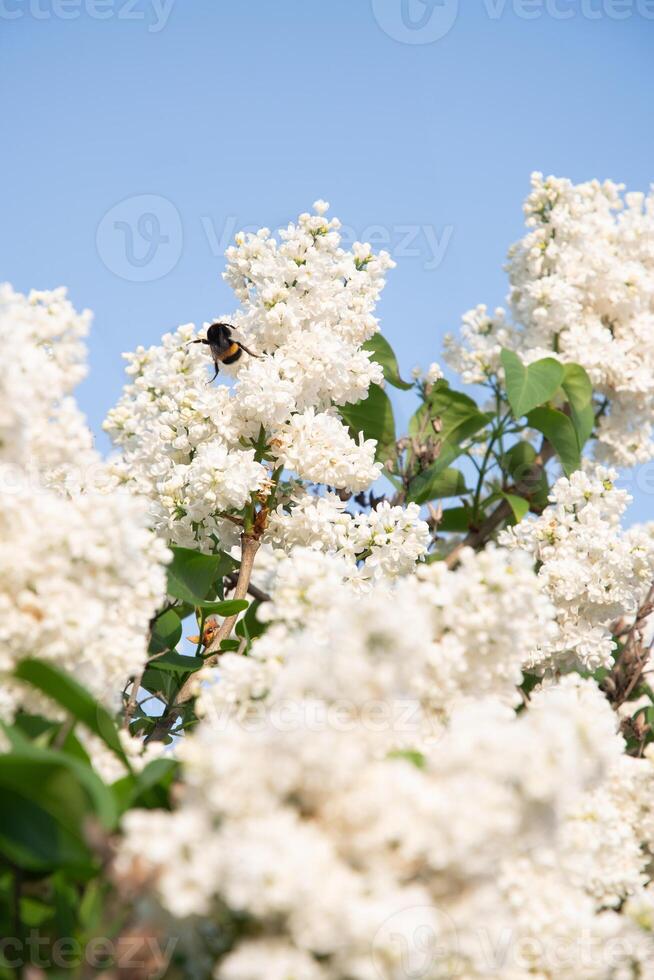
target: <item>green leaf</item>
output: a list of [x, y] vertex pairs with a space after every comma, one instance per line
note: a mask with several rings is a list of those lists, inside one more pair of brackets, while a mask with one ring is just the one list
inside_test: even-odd
[[564, 375], [563, 365], [554, 358], [545, 358], [525, 366], [519, 356], [507, 349], [501, 351], [501, 359], [505, 374], [505, 381], [508, 399], [514, 416], [518, 419], [550, 399], [561, 385]]
[[156, 654], [168, 650], [174, 649], [181, 638], [182, 632], [182, 626], [179, 618], [176, 612], [172, 609], [164, 612], [158, 616], [152, 628], [149, 649], [149, 654]]
[[559, 410], [548, 408], [537, 408], [527, 414], [528, 424], [542, 433], [556, 451], [567, 477], [579, 467], [581, 462], [579, 444], [576, 431], [570, 418]]
[[108, 711], [98, 702], [73, 677], [50, 664], [34, 658], [29, 658], [20, 662], [15, 669], [13, 676], [30, 684], [67, 710], [72, 716], [84, 724], [102, 740], [121, 760], [129, 770], [130, 766], [121, 744], [115, 723]]
[[159, 758], [148, 763], [141, 772], [129, 775], [113, 784], [112, 790], [122, 813], [133, 807], [153, 809], [158, 808], [165, 808], [169, 806], [169, 791], [179, 765], [173, 758]]
[[170, 703], [175, 699], [182, 683], [183, 677], [180, 673], [172, 670], [161, 670], [157, 668], [158, 660], [154, 660], [151, 665], [144, 672], [141, 683], [142, 688]]
[[222, 555], [206, 555], [194, 550], [175, 546], [172, 549], [174, 557], [168, 568], [168, 594], [196, 606], [206, 599], [221, 565]]
[[220, 650], [224, 652], [237, 652], [241, 645], [241, 640], [223, 639], [220, 644]]
[[240, 600], [233, 599], [216, 602], [206, 601], [197, 603], [197, 607], [202, 609], [206, 615], [217, 614], [224, 617], [229, 617], [237, 614], [247, 609], [249, 605], [248, 600]]
[[[481, 412], [474, 400], [462, 393], [451, 389], [446, 381], [441, 380], [434, 385], [426, 402], [419, 408], [410, 421], [409, 426], [409, 434], [416, 437], [435, 436], [443, 442], [454, 442], [459, 443], [473, 435], [493, 418], [492, 414]], [[437, 433], [431, 425], [431, 419], [440, 419], [440, 427]]]
[[31, 746], [0, 756], [0, 791], [3, 803], [0, 809], [0, 852], [11, 861], [28, 870], [41, 871], [68, 868], [76, 873], [85, 875], [92, 872], [93, 860], [84, 837], [84, 829], [90, 817], [96, 817], [108, 832], [116, 826], [118, 815], [112, 794], [89, 766], [70, 756], [51, 750], [41, 749]]
[[443, 511], [442, 518], [438, 525], [438, 531], [453, 532], [463, 532], [468, 530], [470, 518], [472, 517], [473, 512], [470, 507], [462, 506], [447, 509]]
[[592, 433], [595, 421], [595, 415], [592, 402], [593, 390], [591, 382], [586, 372], [581, 365], [570, 363], [564, 366], [564, 377], [561, 385], [570, 405], [573, 424], [577, 433], [580, 451]]
[[417, 750], [409, 749], [399, 749], [393, 750], [388, 754], [388, 759], [401, 759], [407, 761], [417, 768], [420, 769], [424, 769], [427, 763], [427, 759], [423, 753]]
[[391, 346], [385, 338], [379, 333], [377, 333], [362, 345], [363, 350], [371, 352], [371, 359], [381, 365], [385, 380], [394, 386], [403, 390], [407, 390], [413, 387], [412, 383], [406, 382], [402, 380], [399, 372], [398, 362]]
[[[447, 381], [438, 381], [430, 393], [428, 400], [419, 408], [409, 422], [409, 433], [420, 441], [429, 438], [440, 441], [441, 445], [438, 457], [430, 469], [433, 474], [446, 470], [462, 452], [461, 444], [487, 425], [492, 418], [492, 414], [481, 412], [474, 401], [463, 393], [451, 390]], [[434, 419], [439, 419], [438, 432], [431, 423]]]
[[220, 551], [218, 556], [219, 558], [219, 563], [214, 581], [212, 586], [221, 600], [224, 599], [224, 584], [223, 579], [239, 568], [239, 562], [224, 551]]
[[536, 452], [533, 446], [525, 441], [520, 441], [511, 446], [502, 458], [502, 465], [504, 472], [514, 485], [518, 485], [521, 494], [528, 496], [531, 508], [542, 509], [547, 505], [549, 489], [545, 469], [535, 464]]
[[339, 407], [339, 412], [345, 423], [349, 426], [352, 437], [358, 441], [359, 433], [363, 433], [364, 439], [373, 439], [377, 441], [376, 460], [383, 462], [396, 457], [396, 443], [395, 426], [392, 405], [386, 393], [377, 385], [371, 384], [367, 398], [355, 404], [348, 404]]
[[502, 458], [502, 467], [505, 473], [514, 484], [520, 483], [528, 480], [533, 471], [536, 457], [536, 451], [532, 445], [525, 441], [519, 441], [509, 448]]
[[510, 493], [502, 492], [501, 495], [509, 504], [513, 513], [516, 523], [519, 523], [528, 512], [530, 506], [528, 501], [521, 497]]
[[167, 671], [178, 674], [183, 674], [195, 672], [203, 666], [204, 662], [202, 657], [189, 656], [180, 654], [175, 652], [169, 652], [160, 656], [153, 660], [151, 666], [157, 670]]
[[468, 492], [463, 474], [457, 469], [453, 468], [442, 470], [437, 468], [439, 461], [416, 476], [409, 484], [407, 495], [407, 501], [422, 504], [432, 500], [455, 496], [459, 496]]

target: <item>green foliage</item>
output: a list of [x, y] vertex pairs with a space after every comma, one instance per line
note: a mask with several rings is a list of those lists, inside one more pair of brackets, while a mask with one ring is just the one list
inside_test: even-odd
[[[409, 499], [419, 503], [432, 499], [466, 493], [463, 478], [457, 481], [455, 475], [458, 471], [449, 469], [450, 465], [463, 453], [465, 442], [488, 425], [492, 416], [479, 410], [475, 402], [465, 394], [452, 390], [446, 381], [439, 381], [432, 387], [424, 402], [409, 421], [409, 433], [419, 445], [427, 438], [437, 449], [437, 457], [429, 467], [414, 477], [409, 486]], [[445, 474], [442, 482], [435, 479], [441, 474]], [[433, 493], [429, 493], [428, 487], [433, 487]]]
[[[128, 772], [114, 719], [74, 678], [40, 660], [28, 659], [17, 666], [14, 677], [38, 690], [67, 714], [63, 722], [19, 712], [13, 725], [3, 725], [10, 747], [0, 755], [0, 924], [3, 935], [16, 938], [9, 952], [23, 953], [29, 963], [32, 947], [22, 942], [28, 934], [33, 942], [52, 943], [64, 935], [81, 954], [94, 935], [114, 936], [130, 910], [121, 908], [105, 870], [112, 838], [118, 830], [120, 814], [132, 807], [170, 808], [170, 794], [178, 763], [168, 758], [155, 759], [138, 772]], [[76, 724], [92, 730], [124, 761], [125, 775], [111, 786], [104, 784], [73, 731]], [[6, 969], [0, 954], [0, 978], [22, 975], [22, 967]], [[78, 973], [65, 970], [47, 975], [72, 976]]]
[[519, 356], [507, 349], [502, 349], [501, 359], [504, 370], [507, 396], [515, 418], [523, 417], [533, 409], [548, 401], [562, 384], [564, 377], [564, 369], [560, 362], [553, 358], [545, 358], [525, 366]]
[[245, 616], [240, 619], [236, 625], [235, 630], [235, 634], [239, 637], [244, 638], [249, 642], [264, 633], [266, 628], [265, 624], [260, 621], [257, 616], [257, 611], [262, 602], [258, 601], [250, 605], [250, 606]]
[[398, 362], [391, 346], [385, 338], [379, 333], [377, 333], [362, 345], [363, 349], [371, 353], [371, 359], [381, 365], [385, 380], [392, 385], [402, 390], [408, 390], [413, 387], [412, 383], [406, 382], [400, 377]]
[[456, 468], [443, 469], [440, 465], [440, 458], [430, 467], [413, 478], [409, 484], [407, 495], [407, 501], [422, 504], [432, 500], [455, 496], [459, 496], [469, 492], [466, 487], [464, 475]]
[[197, 608], [201, 609], [205, 616], [216, 614], [225, 618], [233, 616], [247, 609], [249, 605], [248, 600], [232, 599], [231, 600], [213, 601], [205, 601], [197, 603]]
[[593, 393], [592, 385], [586, 372], [579, 364], [565, 364], [562, 387], [570, 406], [572, 421], [577, 435], [580, 452], [593, 431], [595, 419], [594, 410], [592, 401]]
[[5, 755], [0, 755], [0, 788], [3, 804], [0, 810], [0, 854], [14, 866], [35, 872], [45, 872], [60, 868], [85, 878], [94, 873], [94, 859], [84, 834], [84, 826], [92, 817], [107, 830], [114, 829], [117, 819], [117, 810], [113, 796], [89, 765], [62, 752], [26, 744]]
[[203, 657], [183, 655], [172, 651], [168, 651], [151, 662], [152, 666], [150, 670], [169, 672], [175, 674], [186, 674], [191, 673], [199, 669], [203, 666]]
[[160, 614], [155, 621], [152, 627], [149, 648], [149, 654], [157, 654], [175, 648], [181, 638], [182, 632], [182, 627], [179, 616], [175, 610], [169, 609]]
[[355, 404], [349, 404], [338, 407], [340, 414], [345, 423], [349, 426], [352, 437], [357, 440], [362, 432], [365, 439], [376, 439], [377, 445], [376, 459], [381, 462], [396, 458], [396, 440], [395, 425], [392, 405], [387, 395], [379, 386], [371, 384], [367, 398]]
[[[409, 422], [409, 434], [418, 437], [428, 431], [431, 420], [439, 419], [438, 437], [444, 446], [449, 445], [458, 446], [488, 424], [492, 417], [489, 413], [481, 412], [474, 400], [462, 393], [451, 389], [446, 381], [439, 381], [433, 386], [426, 399]], [[432, 431], [436, 431], [432, 426]]]
[[444, 532], [466, 532], [469, 528], [472, 515], [472, 509], [468, 506], [465, 505], [457, 507], [449, 508], [443, 511], [441, 519], [438, 526], [439, 531]]
[[567, 476], [579, 468], [581, 461], [578, 436], [570, 417], [556, 409], [541, 407], [530, 412], [527, 417], [529, 425], [542, 433], [551, 444], [556, 452]]
[[397, 750], [392, 750], [387, 757], [390, 759], [403, 759], [419, 769], [425, 769], [427, 761], [423, 753], [416, 750], [408, 749], [399, 749]]
[[501, 496], [509, 503], [516, 523], [519, 523], [528, 512], [529, 510], [529, 501], [517, 495], [505, 492], [502, 492]]
[[75, 720], [80, 721], [102, 740], [119, 758], [125, 765], [129, 765], [119, 739], [115, 723], [105, 708], [98, 702], [70, 675], [48, 663], [33, 658], [23, 660], [17, 667], [14, 673], [15, 678], [25, 681], [40, 691], [69, 712]]
[[206, 555], [190, 549], [175, 546], [172, 549], [174, 558], [168, 567], [168, 591], [169, 595], [195, 606], [200, 604], [208, 597], [221, 565], [222, 561], [222, 554], [214, 555]]

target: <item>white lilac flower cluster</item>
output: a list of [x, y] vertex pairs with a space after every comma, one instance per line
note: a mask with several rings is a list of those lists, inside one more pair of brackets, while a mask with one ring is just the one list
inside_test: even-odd
[[654, 383], [654, 194], [623, 193], [623, 185], [595, 180], [575, 185], [570, 180], [533, 174], [532, 190], [525, 203], [527, 234], [509, 252], [508, 270], [511, 288], [508, 300], [510, 315], [500, 308], [491, 316], [483, 305], [464, 316], [461, 343], [450, 336], [447, 342], [448, 360], [467, 382], [479, 382], [498, 370], [501, 347], [514, 348], [527, 363], [545, 355], [581, 364], [587, 370], [597, 394], [606, 402], [599, 424], [597, 457], [615, 465], [633, 465], [653, 457]]
[[[243, 353], [237, 363], [220, 369], [234, 384], [207, 385], [211, 360], [206, 347], [189, 343], [198, 337], [190, 324], [163, 338], [162, 345], [126, 355], [131, 382], [104, 425], [123, 454], [114, 468], [118, 477], [150, 498], [154, 527], [172, 542], [209, 551], [235, 543], [235, 527], [222, 517], [267, 489], [273, 468], [282, 468], [306, 481], [356, 492], [367, 488], [380, 474], [373, 440], [353, 439], [335, 407], [364, 398], [371, 382], [382, 382], [382, 370], [360, 346], [379, 329], [373, 311], [384, 282], [384, 272], [394, 264], [385, 252], [373, 255], [368, 245], [356, 244], [350, 252], [339, 247], [338, 220], [325, 218], [326, 204], [317, 201], [314, 215], [304, 214], [274, 239], [267, 229], [237, 237], [237, 244], [228, 249], [226, 278], [242, 304], [230, 319], [235, 335], [255, 356]], [[263, 464], [252, 445], [264, 438], [271, 467]]]
[[77, 316], [62, 290], [21, 296], [5, 285], [0, 291], [0, 346], [4, 366], [0, 383], [0, 674], [2, 678], [2, 717], [10, 718], [18, 704], [26, 705], [27, 691], [9, 679], [18, 661], [35, 655], [70, 673], [98, 697], [115, 708], [128, 678], [142, 667], [147, 654], [148, 624], [165, 594], [165, 565], [170, 552], [147, 528], [146, 506], [128, 495], [114, 492], [99, 493], [104, 465], [92, 449], [91, 435], [70, 393], [85, 372], [83, 339], [89, 315]]
[[[371, 583], [345, 557], [296, 546], [289, 556], [277, 552], [270, 586], [272, 599], [261, 607], [259, 614], [269, 624], [267, 632], [254, 642], [248, 658], [229, 653], [221, 657], [218, 667], [209, 671], [198, 695], [198, 711], [208, 718], [221, 719], [235, 711], [242, 718], [252, 712], [254, 701], [258, 710], [300, 699], [339, 704], [344, 713], [356, 715], [367, 706], [385, 700], [387, 690], [397, 692], [393, 710], [408, 723], [407, 715], [417, 721], [407, 729], [388, 727], [389, 748], [409, 742], [414, 745], [439, 733], [443, 720], [462, 699], [490, 695], [511, 705], [518, 703], [524, 653], [553, 631], [553, 609], [543, 593], [527, 554], [490, 547], [478, 554], [465, 549], [459, 568], [449, 572], [441, 562], [420, 567], [418, 577], [406, 575], [393, 583], [386, 576]], [[522, 613], [515, 617], [516, 604]]]
[[354, 515], [346, 510], [346, 503], [335, 494], [328, 492], [320, 497], [300, 490], [295, 494], [290, 506], [279, 506], [273, 514], [269, 523], [266, 539], [273, 547], [287, 551], [294, 547], [307, 547], [341, 556], [354, 564], [365, 559], [357, 574], [358, 579], [381, 577], [391, 578], [409, 573], [426, 552], [430, 541], [429, 527], [421, 518], [419, 506], [411, 503], [403, 507], [391, 505], [388, 501], [383, 501], [372, 510]]
[[575, 472], [569, 479], [561, 478], [553, 485], [549, 498], [551, 503], [538, 518], [524, 521], [503, 533], [501, 540], [507, 547], [525, 549], [539, 565], [538, 577], [544, 591], [556, 609], [557, 628], [553, 635], [543, 636], [525, 660], [526, 666], [539, 671], [580, 667], [590, 670], [610, 666], [615, 645], [610, 626], [624, 616], [633, 616], [651, 584], [654, 573], [654, 553], [650, 534], [644, 529], [620, 530], [620, 519], [630, 499], [629, 494], [615, 487], [616, 472], [600, 466]]
[[92, 438], [84, 419], [71, 395], [73, 390], [86, 374], [84, 338], [89, 330], [90, 311], [79, 314], [74, 310], [63, 288], [51, 291], [32, 291], [26, 296], [14, 291], [9, 284], [0, 284], [0, 345], [3, 355], [3, 367], [0, 377], [0, 462], [3, 466], [4, 484], [24, 493], [46, 484], [79, 483], [98, 462], [92, 451]]
[[[366, 654], [349, 649], [354, 677], [360, 676], [362, 658], [377, 662], [376, 686], [361, 693], [357, 715], [340, 711], [341, 684], [335, 683], [325, 702], [307, 692], [291, 702], [283, 692], [284, 713], [268, 713], [251, 726], [236, 718], [223, 719], [218, 743], [216, 725], [207, 718], [181, 748], [186, 790], [176, 813], [130, 812], [125, 819], [125, 838], [116, 864], [117, 877], [147, 876], [149, 894], [178, 919], [233, 916], [234, 946], [215, 968], [218, 980], [297, 976], [327, 980], [395, 980], [418, 972], [430, 958], [428, 977], [539, 977], [566, 980], [650, 977], [654, 943], [632, 920], [610, 908], [629, 896], [633, 904], [650, 901], [644, 873], [654, 840], [647, 810], [654, 799], [654, 767], [650, 760], [631, 760], [630, 797], [617, 790], [623, 745], [615, 729], [615, 715], [594, 683], [572, 675], [536, 693], [520, 716], [494, 698], [468, 699], [453, 710], [438, 738], [416, 749], [389, 750], [382, 713], [365, 715], [365, 696], [393, 701], [403, 668], [386, 660], [384, 630], [371, 652], [369, 628]], [[606, 826], [620, 833], [597, 864], [597, 837], [579, 830], [585, 815], [605, 817], [615, 795]], [[618, 843], [623, 844], [629, 865], [616, 870]], [[320, 688], [323, 663], [313, 673]], [[249, 924], [240, 937], [237, 923]]]

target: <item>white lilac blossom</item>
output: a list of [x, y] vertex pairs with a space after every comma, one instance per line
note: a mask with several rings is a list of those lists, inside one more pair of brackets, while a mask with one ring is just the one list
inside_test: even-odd
[[374, 440], [364, 440], [362, 433], [358, 442], [353, 441], [346, 426], [339, 418], [326, 412], [316, 413], [312, 407], [303, 412], [292, 415], [287, 423], [277, 431], [275, 449], [277, 460], [301, 478], [311, 483], [330, 484], [341, 489], [356, 491], [364, 490], [381, 475], [381, 466], [374, 462], [376, 444]]
[[147, 656], [148, 625], [165, 595], [165, 565], [170, 555], [166, 546], [148, 530], [146, 503], [119, 491], [99, 492], [104, 466], [91, 447], [91, 435], [70, 394], [84, 373], [85, 348], [82, 340], [87, 328], [89, 314], [77, 315], [61, 290], [23, 296], [4, 286], [0, 292], [0, 345], [6, 367], [0, 385], [0, 668], [3, 688], [2, 710], [5, 719], [33, 696], [9, 677], [20, 660], [34, 655], [69, 673], [109, 706], [117, 709], [127, 678], [141, 670]]
[[90, 312], [76, 313], [62, 288], [51, 291], [32, 291], [26, 296], [16, 292], [6, 283], [0, 287], [0, 345], [3, 355], [3, 367], [0, 379], [0, 461], [3, 465], [3, 484], [25, 494], [44, 484], [78, 483], [88, 478], [99, 460], [92, 451], [92, 437], [72, 396], [73, 390], [86, 374], [84, 338], [89, 328]]
[[631, 497], [615, 486], [616, 472], [600, 466], [559, 479], [551, 489], [549, 505], [538, 518], [524, 521], [503, 533], [501, 540], [508, 547], [526, 549], [539, 565], [538, 576], [544, 592], [556, 608], [557, 630], [553, 637], [542, 637], [524, 662], [535, 670], [559, 669], [577, 665], [592, 670], [600, 666], [610, 666], [614, 645], [610, 625], [623, 616], [633, 615], [649, 587], [654, 569], [654, 552], [648, 534], [622, 532], [619, 521]]
[[420, 517], [420, 508], [412, 502], [404, 507], [391, 505], [388, 501], [382, 501], [369, 512], [352, 513], [346, 510], [347, 504], [332, 492], [319, 496], [305, 492], [296, 494], [288, 507], [279, 506], [271, 517], [266, 538], [273, 546], [285, 550], [298, 546], [335, 553], [354, 562], [361, 561], [360, 578], [401, 576], [412, 570], [416, 562], [426, 554], [430, 539], [429, 526]]
[[[235, 334], [256, 355], [243, 354], [236, 364], [220, 369], [234, 384], [207, 385], [210, 360], [190, 324], [164, 337], [161, 345], [127, 355], [130, 380], [118, 405], [109, 413], [105, 426], [122, 453], [115, 465], [115, 477], [149, 496], [153, 524], [167, 540], [208, 551], [234, 544], [234, 528], [221, 519], [221, 512], [241, 510], [248, 495], [259, 493], [276, 464], [308, 481], [354, 491], [365, 489], [380, 475], [373, 440], [353, 439], [334, 407], [365, 398], [371, 382], [382, 383], [382, 370], [360, 346], [379, 329], [373, 311], [392, 261], [384, 251], [376, 255], [363, 243], [346, 252], [339, 245], [338, 220], [325, 218], [325, 202], [317, 202], [315, 215], [304, 214], [274, 239], [267, 229], [237, 237], [237, 244], [227, 250], [227, 279], [241, 305], [230, 318]], [[253, 456], [252, 445], [263, 438], [269, 450], [269, 469]]]
[[[604, 907], [591, 881], [587, 888], [570, 851], [583, 849], [583, 839], [570, 839], [568, 827], [590, 794], [610, 784], [623, 747], [611, 709], [594, 683], [573, 676], [532, 696], [532, 703], [520, 716], [493, 699], [472, 699], [455, 710], [437, 739], [418, 751], [385, 751], [379, 725], [363, 713], [345, 723], [342, 713], [317, 714], [315, 700], [298, 699], [293, 716], [268, 714], [251, 727], [232, 717], [221, 726], [220, 752], [210, 718], [181, 747], [186, 789], [181, 807], [172, 814], [133, 812], [125, 817], [125, 837], [115, 868], [120, 877], [147, 873], [151, 892], [176, 917], [210, 916], [218, 904], [238, 920], [245, 914], [256, 927], [256, 940], [235, 933], [232, 949], [216, 968], [215, 977], [253, 977], [268, 949], [275, 969], [294, 966], [325, 980], [380, 977], [393, 980], [431, 951], [431, 976], [504, 977], [523, 980], [536, 976], [596, 980], [641, 976], [654, 944], [628, 920]], [[394, 692], [397, 675], [382, 670], [378, 689], [381, 696]], [[578, 945], [592, 938], [595, 955], [589, 959]], [[163, 841], [174, 841], [178, 859], [172, 864]], [[547, 972], [563, 943], [559, 972]], [[621, 942], [609, 950], [619, 958], [606, 966], [610, 938]], [[649, 760], [633, 761], [651, 772]]]
[[305, 980], [321, 980], [325, 975], [319, 964], [310, 955], [282, 940], [271, 939], [253, 940], [242, 942], [220, 965], [214, 975], [217, 980], [258, 980], [265, 976], [267, 980], [288, 980], [294, 978]]
[[[258, 517], [253, 583], [270, 595], [257, 608], [258, 624], [193, 675], [194, 712], [176, 745], [181, 767], [166, 810], [128, 810], [116, 835], [112, 882], [145, 893], [136, 908], [181, 937], [190, 976], [211, 973], [202, 937], [221, 935], [212, 948], [216, 980], [401, 980], [408, 975], [471, 980], [654, 980], [654, 748], [635, 759], [625, 753], [635, 702], [615, 710], [601, 687], [585, 673], [612, 666], [614, 622], [633, 623], [654, 577], [653, 527], [620, 528], [629, 495], [615, 487], [615, 473], [595, 463], [556, 483], [542, 514], [526, 518], [483, 549], [455, 548], [456, 564], [429, 555], [432, 534], [417, 505], [382, 500], [364, 513], [360, 494], [381, 474], [375, 441], [353, 437], [337, 407], [362, 399], [383, 373], [362, 346], [379, 328], [373, 312], [391, 260], [361, 242], [343, 251], [336, 222], [322, 200], [275, 238], [267, 229], [237, 237], [224, 274], [241, 306], [227, 319], [249, 350], [207, 385], [211, 360], [192, 324], [165, 335], [160, 346], [127, 354], [130, 383], [105, 424], [121, 453], [108, 465], [99, 461], [70, 393], [83, 372], [85, 317], [76, 315], [61, 292], [24, 297], [0, 291], [0, 342], [14, 361], [0, 388], [0, 475], [34, 466], [39, 489], [24, 503], [5, 481], [0, 488], [0, 719], [33, 702], [11, 676], [16, 663], [33, 652], [70, 672], [111, 708], [147, 657], [148, 627], [164, 592], [165, 540], [209, 553], [226, 548], [237, 558], [241, 528]], [[500, 373], [500, 348], [511, 347], [528, 363], [547, 354], [584, 364], [598, 393], [599, 456], [630, 462], [648, 457], [654, 408], [652, 200], [595, 182], [580, 186], [536, 176], [527, 208], [529, 232], [510, 255], [510, 316], [481, 307], [464, 317], [464, 344], [448, 343], [450, 356], [468, 382]], [[125, 774], [93, 736], [80, 737], [95, 767], [108, 782]], [[142, 748], [123, 731], [120, 740], [136, 772], [164, 751], [158, 742]], [[434, 363], [416, 376], [419, 391], [443, 377]], [[97, 482], [72, 475], [75, 462], [99, 470]], [[34, 388], [40, 371], [50, 385]]]
[[164, 544], [147, 529], [144, 503], [121, 494], [80, 494], [68, 499], [44, 488], [28, 501], [12, 493], [0, 493], [0, 670], [6, 676], [21, 659], [35, 655], [72, 674], [83, 686], [116, 709], [120, 704], [120, 694], [129, 676], [139, 671], [146, 660], [148, 624], [165, 595], [165, 563], [170, 556]]
[[654, 194], [624, 193], [624, 185], [594, 180], [575, 185], [571, 181], [535, 173], [532, 177], [532, 190], [524, 206], [528, 233], [509, 250], [508, 272], [510, 281], [509, 314], [500, 308], [491, 317], [483, 305], [464, 317], [461, 343], [450, 336], [447, 342], [448, 360], [467, 382], [479, 382], [498, 371], [501, 347], [514, 348], [526, 362], [548, 355], [584, 366], [600, 399], [606, 400], [599, 423], [597, 456], [606, 462], [629, 466], [653, 457], [652, 427], [654, 415]]
[[[389, 726], [390, 745], [431, 738], [457, 703], [471, 696], [493, 695], [509, 704], [518, 703], [524, 653], [553, 631], [553, 609], [541, 590], [528, 556], [490, 547], [480, 554], [464, 550], [460, 567], [452, 572], [439, 562], [421, 568], [418, 577], [370, 579], [347, 558], [296, 546], [289, 555], [277, 553], [275, 570], [270, 581], [271, 601], [260, 607], [259, 616], [273, 626], [254, 642], [248, 658], [223, 657], [198, 693], [201, 714], [218, 717], [235, 709], [244, 715], [256, 700], [261, 708], [270, 703], [311, 699], [337, 705], [354, 715], [394, 691], [398, 694], [391, 709], [405, 728]], [[519, 618], [513, 614], [517, 604], [521, 611]]]

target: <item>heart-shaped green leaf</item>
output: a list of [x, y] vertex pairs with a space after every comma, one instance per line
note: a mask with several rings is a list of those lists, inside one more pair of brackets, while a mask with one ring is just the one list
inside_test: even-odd
[[514, 416], [520, 418], [550, 399], [561, 385], [564, 377], [564, 369], [562, 364], [554, 358], [545, 358], [525, 366], [520, 358], [513, 351], [502, 349], [501, 359], [505, 374], [505, 381], [508, 399]]

